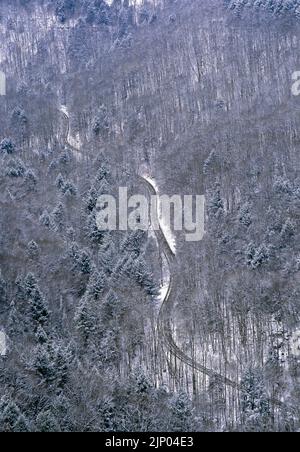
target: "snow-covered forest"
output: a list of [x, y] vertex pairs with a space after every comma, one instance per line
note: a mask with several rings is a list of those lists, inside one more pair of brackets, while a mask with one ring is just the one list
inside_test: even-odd
[[[300, 431], [300, 172], [300, 97], [292, 95], [293, 73], [300, 70], [300, 0], [165, 0], [145, 1], [113, 0], [0, 0], [0, 71], [6, 76], [6, 94], [0, 97], [0, 431], [7, 432], [166, 432], [225, 432]], [[186, 243], [183, 233], [175, 232], [176, 253], [169, 250], [163, 236], [149, 232], [102, 232], [96, 227], [97, 199], [102, 194], [117, 195], [119, 187], [128, 187], [129, 193], [149, 193], [140, 176], [146, 172], [163, 194], [206, 194], [205, 239], [196, 243]]]

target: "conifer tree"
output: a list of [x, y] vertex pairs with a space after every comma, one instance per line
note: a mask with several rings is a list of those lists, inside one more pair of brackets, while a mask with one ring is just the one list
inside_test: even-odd
[[2, 140], [0, 144], [0, 149], [2, 152], [6, 152], [8, 154], [12, 154], [15, 150], [15, 146], [11, 139], [7, 138], [6, 138]]
[[7, 328], [8, 336], [12, 338], [16, 336], [17, 337], [21, 334], [21, 330], [22, 320], [16, 307], [16, 304], [13, 300], [10, 305], [10, 308], [7, 323]]
[[52, 432], [61, 432], [60, 427], [56, 417], [52, 412], [51, 410], [47, 410], [39, 413], [36, 419], [36, 427], [38, 431], [39, 432], [43, 432], [47, 433]]
[[37, 259], [39, 255], [39, 248], [36, 242], [32, 240], [32, 241], [29, 242], [27, 246], [27, 254], [30, 259], [33, 260]]
[[38, 178], [35, 173], [32, 169], [27, 169], [25, 175], [25, 183], [26, 183], [29, 190], [30, 191], [34, 191], [36, 188], [38, 182]]
[[218, 217], [222, 214], [223, 214], [224, 208], [224, 204], [221, 196], [221, 192], [220, 185], [217, 183], [214, 189], [210, 191], [210, 195], [208, 203], [208, 213], [213, 216]]
[[2, 309], [2, 306], [7, 303], [7, 285], [2, 275], [1, 268], [0, 270], [0, 309]]
[[244, 378], [241, 385], [242, 389], [242, 405], [244, 416], [244, 421], [246, 428], [250, 430], [261, 431], [267, 430], [270, 417], [270, 408], [267, 396], [265, 390], [262, 376], [259, 370], [250, 369], [245, 374]]
[[171, 411], [172, 415], [171, 417], [171, 421], [173, 425], [173, 431], [178, 432], [186, 432], [193, 431], [193, 426], [192, 421], [193, 419], [191, 402], [190, 401], [186, 394], [181, 392], [172, 399], [171, 406]]
[[20, 159], [10, 159], [7, 164], [5, 172], [6, 175], [12, 178], [22, 178], [25, 176], [26, 172], [26, 168], [24, 162]]
[[96, 212], [94, 211], [87, 217], [86, 234], [90, 241], [94, 244], [101, 244], [104, 236], [105, 232], [100, 230], [97, 225], [96, 216]]
[[45, 210], [42, 215], [41, 215], [39, 220], [41, 225], [46, 227], [49, 228], [51, 227], [52, 221], [51, 217], [47, 210]]
[[58, 189], [62, 191], [64, 189], [65, 183], [64, 179], [61, 173], [60, 172], [56, 179], [55, 184], [55, 185]]
[[87, 210], [91, 212], [93, 211], [96, 206], [97, 201], [98, 197], [97, 191], [95, 187], [93, 185], [88, 192], [85, 201]]
[[105, 234], [102, 239], [102, 242], [99, 248], [98, 259], [100, 266], [101, 270], [109, 275], [113, 273], [115, 267], [116, 255], [116, 251], [114, 243], [110, 235], [111, 234]]
[[250, 211], [250, 205], [249, 203], [245, 203], [245, 204], [241, 206], [238, 216], [238, 219], [240, 223], [244, 226], [249, 227], [252, 223], [252, 219]]
[[49, 341], [49, 338], [47, 334], [41, 325], [40, 324], [37, 328], [36, 334], [35, 335], [36, 339], [40, 345], [45, 344]]
[[124, 312], [124, 306], [123, 304], [114, 292], [115, 291], [111, 290], [106, 297], [102, 306], [101, 307], [101, 317], [103, 322], [109, 324], [113, 325], [118, 326], [121, 319], [121, 317]]
[[25, 418], [22, 414], [19, 408], [14, 401], [10, 400], [6, 398], [2, 398], [0, 404], [0, 431], [5, 432], [29, 432], [30, 430], [29, 426]]
[[63, 203], [59, 203], [55, 209], [53, 211], [51, 217], [56, 230], [59, 232], [62, 232], [64, 228], [65, 224], [65, 215], [64, 208], [62, 204]]
[[88, 297], [90, 297], [95, 300], [98, 300], [103, 292], [105, 285], [105, 276], [96, 270], [91, 274], [86, 293]]
[[38, 286], [37, 280], [31, 272], [26, 277], [24, 282], [25, 290], [26, 297], [29, 304], [29, 309], [32, 320], [35, 322], [36, 326], [40, 325], [44, 325], [47, 321], [49, 316], [49, 312], [46, 305], [46, 302]]
[[75, 322], [76, 328], [80, 334], [83, 339], [86, 344], [90, 338], [94, 335], [97, 329], [97, 317], [95, 313], [94, 305], [87, 297], [83, 297], [76, 309], [74, 318]]
[[[35, 347], [32, 365], [32, 370], [45, 382], [54, 386], [57, 390], [63, 388], [68, 378], [69, 367], [71, 360], [71, 355], [68, 349], [61, 344], [60, 342], [47, 339], [46, 342], [42, 341]], [[41, 335], [41, 330], [38, 331]], [[46, 338], [44, 334], [44, 339]]]
[[77, 190], [75, 186], [72, 182], [68, 181], [66, 181], [63, 188], [62, 187], [62, 191], [65, 196], [72, 197], [77, 195]]

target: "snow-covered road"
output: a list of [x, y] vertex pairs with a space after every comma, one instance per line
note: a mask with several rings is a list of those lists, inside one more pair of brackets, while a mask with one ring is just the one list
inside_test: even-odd
[[67, 120], [68, 125], [67, 127], [67, 131], [65, 139], [66, 142], [69, 146], [74, 154], [75, 158], [79, 161], [83, 158], [81, 150], [82, 144], [82, 143], [80, 139], [79, 132], [76, 137], [76, 138], [73, 137], [70, 130], [70, 117], [69, 112], [67, 106], [61, 104], [60, 109], [61, 112]]
[[162, 209], [161, 201], [160, 199], [158, 186], [154, 178], [151, 178], [149, 175], [145, 174], [141, 176], [153, 187], [157, 197], [157, 214], [160, 226], [167, 242], [170, 248], [174, 255], [176, 255], [176, 239], [167, 221], [164, 217], [164, 213]]

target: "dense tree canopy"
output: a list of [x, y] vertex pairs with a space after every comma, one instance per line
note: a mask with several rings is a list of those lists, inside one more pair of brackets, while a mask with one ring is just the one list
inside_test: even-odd
[[[296, 0], [172, 0], [142, 2], [91, 0], [8, 0], [0, 3], [0, 68], [7, 75], [7, 95], [0, 97], [0, 331], [6, 334], [7, 351], [0, 359], [0, 432], [103, 431], [296, 431], [300, 429], [299, 356], [300, 187], [299, 170], [299, 98], [291, 95], [292, 74], [299, 68], [300, 2]], [[201, 242], [187, 243], [182, 232], [175, 232], [177, 255], [171, 258], [162, 239], [152, 231], [101, 231], [97, 226], [97, 198], [104, 194], [118, 196], [119, 187], [128, 187], [128, 193], [150, 195], [141, 176], [146, 173], [152, 176], [162, 193], [206, 195], [205, 236]]]

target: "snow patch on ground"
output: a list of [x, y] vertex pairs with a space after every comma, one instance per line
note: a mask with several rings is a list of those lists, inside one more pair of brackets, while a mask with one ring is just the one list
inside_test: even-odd
[[5, 63], [5, 56], [3, 50], [0, 50], [0, 63], [1, 65], [4, 61]]
[[293, 356], [300, 357], [300, 329], [298, 329], [292, 334], [291, 341], [291, 352]]
[[65, 105], [61, 105], [60, 107], [60, 111], [62, 111], [69, 119], [69, 115], [67, 107]]
[[176, 252], [176, 239], [167, 222], [162, 211], [162, 208], [159, 195], [159, 191], [158, 186], [155, 180], [156, 179], [154, 179], [147, 175], [143, 175], [142, 177], [153, 187], [156, 193], [158, 201], [157, 206], [157, 212], [160, 225], [166, 239], [171, 250], [174, 254], [175, 256]]
[[6, 344], [6, 336], [4, 332], [2, 331], [0, 331], [0, 356], [5, 356], [6, 354], [7, 349]]
[[166, 298], [167, 295], [170, 287], [171, 281], [171, 275], [167, 259], [163, 254], [162, 269], [162, 283], [159, 294], [158, 299], [162, 304]]
[[161, 228], [165, 236], [170, 248], [174, 255], [176, 254], [176, 238], [175, 238], [173, 233], [170, 229], [168, 225], [165, 223], [163, 217], [160, 223], [161, 224]]

